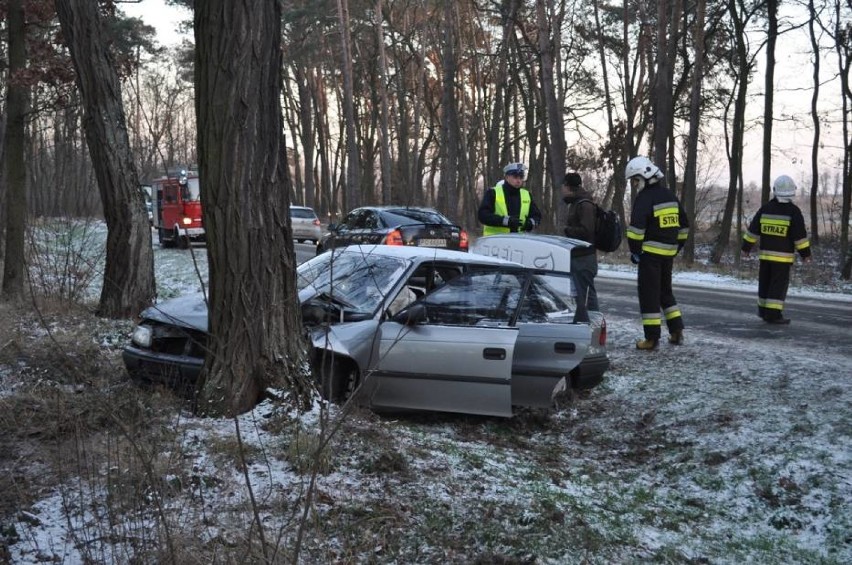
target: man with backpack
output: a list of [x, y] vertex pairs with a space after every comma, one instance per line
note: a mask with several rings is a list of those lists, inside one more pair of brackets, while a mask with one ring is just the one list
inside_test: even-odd
[[644, 334], [644, 339], [638, 340], [635, 347], [641, 350], [653, 350], [657, 348], [661, 333], [661, 324], [664, 316], [669, 332], [669, 342], [676, 345], [682, 344], [684, 323], [672, 289], [672, 274], [674, 258], [686, 242], [689, 232], [688, 218], [682, 206], [673, 192], [665, 186], [663, 172], [646, 157], [637, 155], [626, 164], [625, 178], [637, 193], [632, 207], [630, 224], [627, 230], [627, 236], [632, 262], [638, 265], [638, 294]]
[[588, 242], [591, 246], [585, 247], [573, 247], [571, 254], [571, 271], [577, 287], [577, 294], [580, 300], [585, 302], [588, 311], [599, 311], [599, 306], [594, 281], [598, 271], [596, 248], [597, 206], [593, 200], [591, 194], [583, 188], [581, 176], [575, 172], [570, 172], [565, 175], [562, 186], [563, 201], [569, 206], [565, 221], [564, 235], [568, 237]]

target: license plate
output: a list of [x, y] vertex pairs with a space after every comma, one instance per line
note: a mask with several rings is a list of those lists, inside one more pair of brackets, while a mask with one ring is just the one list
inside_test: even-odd
[[447, 247], [447, 243], [446, 239], [432, 239], [424, 238], [419, 240], [418, 244], [419, 246], [434, 247]]

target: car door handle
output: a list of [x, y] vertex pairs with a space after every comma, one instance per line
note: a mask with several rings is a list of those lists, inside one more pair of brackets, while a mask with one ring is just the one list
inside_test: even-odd
[[483, 358], [489, 360], [506, 360], [506, 350], [502, 348], [485, 348], [483, 351]]
[[576, 351], [576, 347], [575, 343], [571, 342], [557, 342], [554, 346], [554, 351], [558, 354], [574, 354]]

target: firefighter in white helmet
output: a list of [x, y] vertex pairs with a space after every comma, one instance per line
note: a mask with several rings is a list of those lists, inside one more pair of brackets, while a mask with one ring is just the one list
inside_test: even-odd
[[811, 251], [802, 212], [792, 201], [796, 191], [796, 184], [788, 175], [780, 175], [773, 184], [773, 198], [761, 207], [751, 221], [743, 237], [742, 252], [748, 257], [754, 245], [760, 240], [758, 292], [758, 315], [766, 322], [772, 324], [789, 324], [790, 320], [782, 315], [789, 283], [791, 267], [797, 251], [804, 262], [810, 261]]
[[483, 225], [483, 232], [485, 236], [503, 233], [531, 232], [541, 223], [542, 215], [532, 198], [530, 191], [524, 187], [525, 167], [523, 163], [517, 162], [505, 166], [503, 170], [504, 174], [504, 179], [500, 181], [492, 188], [486, 190], [484, 194], [478, 210], [478, 219]]
[[632, 207], [630, 223], [627, 229], [627, 237], [632, 262], [638, 265], [638, 290], [644, 337], [635, 344], [639, 350], [653, 350], [657, 348], [661, 333], [662, 320], [665, 319], [671, 344], [679, 345], [683, 343], [683, 333], [684, 325], [681, 312], [673, 293], [672, 284], [673, 260], [686, 241], [689, 233], [688, 219], [682, 206], [673, 192], [664, 185], [663, 174], [657, 166], [646, 157], [638, 156], [629, 161], [625, 170], [625, 177], [633, 189], [638, 191]]

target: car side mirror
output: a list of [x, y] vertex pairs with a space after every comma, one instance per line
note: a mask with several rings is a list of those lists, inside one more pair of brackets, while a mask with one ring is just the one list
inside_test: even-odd
[[392, 320], [397, 323], [408, 326], [416, 325], [425, 321], [426, 321], [427, 317], [426, 307], [421, 303], [415, 303], [392, 317]]

